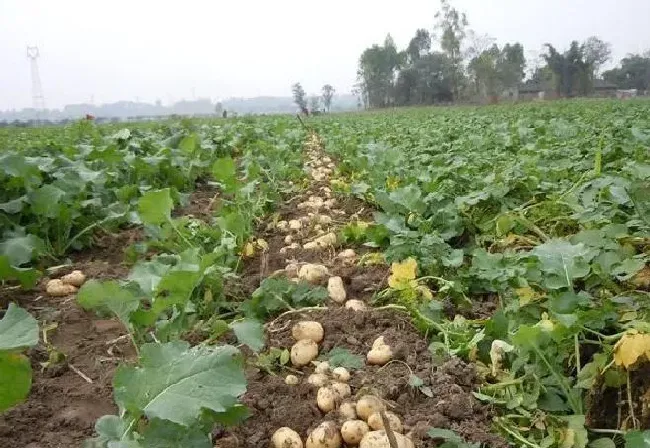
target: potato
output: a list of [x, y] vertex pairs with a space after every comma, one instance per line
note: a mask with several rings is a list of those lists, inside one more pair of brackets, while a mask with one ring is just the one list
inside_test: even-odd
[[335, 242], [337, 241], [336, 234], [332, 232], [325, 234], [315, 239], [314, 241], [319, 247], [323, 247], [323, 248], [332, 246], [337, 243]]
[[287, 277], [292, 278], [297, 276], [298, 274], [299, 268], [298, 264], [294, 263], [288, 263], [284, 270], [287, 276]]
[[332, 223], [332, 219], [330, 216], [326, 215], [320, 215], [319, 218], [319, 223], [322, 225], [328, 225]]
[[351, 402], [345, 402], [340, 405], [339, 409], [339, 413], [343, 419], [348, 420], [353, 420], [357, 418], [357, 416], [355, 408], [355, 404]]
[[379, 347], [388, 345], [385, 341], [384, 336], [382, 335], [375, 339], [375, 341], [373, 341], [372, 348], [373, 349], [379, 348]]
[[305, 264], [299, 269], [298, 274], [298, 278], [309, 282], [313, 283], [317, 282], [327, 275], [328, 272], [326, 267], [322, 265], [316, 264]]
[[[403, 427], [400, 419], [397, 415], [390, 411], [386, 411], [385, 414], [389, 422], [390, 427], [394, 432], [403, 433]], [[380, 412], [375, 412], [369, 417], [367, 421], [370, 428], [374, 430], [379, 430], [384, 429], [383, 421], [381, 417]]]
[[320, 424], [317, 428], [312, 431], [307, 439], [306, 448], [340, 448], [342, 444], [341, 435], [335, 423], [330, 421], [327, 421]]
[[339, 382], [335, 382], [330, 385], [330, 386], [339, 396], [341, 398], [345, 398], [350, 396], [351, 394], [351, 390], [350, 386], [346, 383]]
[[[364, 436], [359, 445], [359, 448], [391, 448], [389, 440], [384, 430], [380, 430], [378, 431], [373, 431], [369, 432]], [[394, 433], [398, 448], [414, 448], [414, 444], [411, 440], [399, 433]]]
[[291, 361], [293, 365], [299, 367], [304, 366], [308, 364], [318, 356], [318, 345], [313, 341], [308, 339], [304, 339], [299, 341], [291, 347], [290, 355]]
[[326, 413], [330, 412], [336, 408], [337, 401], [341, 399], [337, 392], [333, 388], [326, 386], [319, 388], [317, 394], [317, 404], [320, 410]]
[[81, 270], [75, 270], [70, 273], [62, 277], [61, 276], [61, 281], [65, 284], [74, 286], [79, 287], [83, 285], [86, 279], [86, 277]]
[[53, 279], [48, 282], [46, 286], [46, 291], [50, 296], [57, 297], [62, 297], [67, 296], [76, 292], [78, 290], [75, 286], [68, 284], [64, 284], [61, 279]]
[[345, 302], [346, 296], [346, 292], [344, 288], [343, 282], [341, 277], [336, 276], [328, 278], [328, 284], [327, 288], [328, 290], [329, 296], [334, 302], [341, 303]]
[[287, 375], [285, 378], [285, 384], [290, 385], [295, 385], [299, 384], [299, 380], [297, 376], [293, 375]]
[[328, 379], [327, 375], [320, 373], [314, 373], [309, 376], [307, 380], [308, 384], [318, 387], [320, 387], [324, 386], [328, 383]]
[[276, 225], [277, 228], [282, 231], [286, 231], [288, 228], [288, 222], [284, 220], [280, 220]]
[[383, 403], [378, 397], [371, 395], [366, 395], [357, 401], [356, 407], [356, 411], [357, 415], [360, 419], [367, 420], [373, 413], [386, 409]]
[[349, 374], [348, 370], [343, 367], [337, 367], [332, 370], [332, 375], [334, 379], [340, 382], [345, 382], [349, 381], [350, 377], [350, 372]]
[[298, 220], [294, 219], [293, 219], [289, 221], [288, 224], [289, 229], [294, 230], [300, 230], [302, 227], [302, 222]]
[[368, 352], [367, 356], [367, 360], [369, 364], [374, 365], [384, 365], [392, 359], [393, 354], [391, 348], [387, 345], [383, 345], [373, 349]]
[[357, 299], [352, 299], [345, 302], [345, 308], [351, 309], [355, 311], [365, 311], [367, 307], [366, 306], [365, 302], [362, 301]]
[[364, 421], [360, 420], [349, 420], [344, 422], [341, 428], [341, 433], [343, 441], [347, 444], [352, 445], [358, 445], [369, 430], [368, 425]]
[[308, 250], [315, 250], [319, 248], [319, 245], [314, 241], [310, 241], [312, 242], [308, 242], [303, 245], [303, 249]]
[[317, 343], [322, 341], [324, 335], [324, 331], [322, 326], [319, 322], [313, 321], [300, 321], [292, 327], [292, 335], [295, 340], [299, 341], [304, 339], [308, 339], [313, 341]]
[[337, 257], [345, 261], [354, 259], [356, 256], [355, 250], [351, 249], [345, 249], [338, 254]]
[[329, 373], [330, 369], [330, 367], [329, 362], [325, 361], [323, 361], [318, 364], [315, 369], [315, 372], [321, 374], [325, 374]]
[[292, 243], [293, 242], [293, 238], [292, 235], [286, 235], [284, 239], [284, 243], [288, 245]]
[[303, 448], [303, 444], [299, 434], [295, 431], [287, 427], [282, 427], [275, 431], [273, 435], [271, 440], [273, 448]]

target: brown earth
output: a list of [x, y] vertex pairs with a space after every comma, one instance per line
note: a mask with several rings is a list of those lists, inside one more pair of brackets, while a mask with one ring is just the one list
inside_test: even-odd
[[[76, 303], [75, 296], [59, 298], [50, 297], [44, 292], [48, 278], [44, 278], [34, 290], [24, 291], [10, 287], [0, 290], [0, 306], [5, 307], [8, 302], [13, 301], [30, 312], [39, 322], [42, 329], [52, 323], [57, 327], [47, 332], [48, 345], [41, 339], [40, 344], [29, 352], [33, 371], [33, 384], [30, 394], [25, 402], [5, 412], [0, 418], [0, 447], [23, 448], [65, 448], [80, 447], [83, 441], [93, 435], [94, 422], [103, 415], [115, 413], [117, 409], [113, 403], [111, 382], [114, 370], [121, 360], [133, 358], [133, 351], [127, 338], [121, 337], [127, 333], [117, 320], [98, 318], [96, 314], [83, 311]], [[72, 264], [57, 271], [54, 277], [58, 277], [76, 269], [82, 270], [88, 278], [105, 279], [126, 277], [129, 268], [122, 263], [124, 249], [140, 238], [140, 229], [129, 229], [114, 235], [108, 235], [98, 238], [96, 247], [71, 255]], [[65, 355], [64, 360], [45, 368], [40, 364], [47, 362], [52, 349]], [[83, 378], [83, 373], [92, 383]]]
[[[490, 432], [491, 419], [489, 409], [476, 400], [471, 393], [478, 381], [472, 367], [457, 359], [451, 359], [439, 366], [433, 364], [426, 342], [411, 324], [408, 316], [392, 310], [375, 310], [364, 312], [355, 312], [341, 308], [324, 311], [314, 311], [292, 314], [273, 322], [268, 328], [268, 346], [289, 349], [294, 342], [290, 332], [291, 324], [304, 319], [318, 320], [324, 328], [325, 336], [320, 345], [320, 353], [324, 354], [336, 347], [344, 348], [365, 358], [374, 340], [382, 334], [394, 351], [394, 361], [384, 366], [365, 366], [362, 370], [353, 372], [350, 382], [353, 396], [358, 398], [370, 392], [384, 399], [390, 409], [402, 418], [406, 432], [411, 431], [417, 447], [436, 447], [440, 442], [427, 438], [426, 431], [432, 427], [452, 429], [470, 441], [484, 443], [488, 446], [497, 448], [509, 446], [502, 438]], [[249, 388], [242, 401], [248, 406], [251, 416], [244, 424], [233, 429], [217, 431], [216, 447], [225, 448], [267, 446], [274, 431], [283, 426], [289, 426], [306, 439], [309, 431], [325, 420], [339, 421], [336, 411], [324, 415], [316, 406], [316, 389], [306, 384], [305, 377], [314, 371], [312, 366], [301, 369], [302, 384], [290, 387], [284, 383], [284, 377], [289, 371], [274, 376], [261, 371], [249, 371]], [[423, 387], [430, 387], [430, 397], [408, 384], [411, 372], [423, 381]]]

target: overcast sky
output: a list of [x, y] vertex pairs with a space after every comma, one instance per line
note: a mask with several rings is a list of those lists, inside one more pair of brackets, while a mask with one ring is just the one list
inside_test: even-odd
[[[169, 102], [196, 97], [225, 98], [234, 96], [289, 95], [291, 83], [301, 81], [308, 93], [316, 93], [324, 83], [330, 83], [340, 92], [349, 92], [353, 84], [359, 55], [369, 44], [380, 43], [389, 31], [400, 48], [405, 46], [418, 27], [431, 29], [439, 2], [435, 0], [323, 0], [114, 0], [97, 2], [90, 0], [0, 0], [0, 109], [29, 107], [31, 103], [30, 67], [25, 54], [26, 44], [39, 45], [40, 51], [39, 68], [47, 106], [57, 108], [69, 103], [132, 100]], [[452, 0], [452, 4], [466, 13], [472, 29], [479, 34], [488, 33], [500, 43], [520, 41], [527, 51], [539, 51], [543, 42], [550, 42], [560, 49], [566, 48], [571, 40], [597, 35], [612, 44], [615, 61], [630, 52], [639, 52], [650, 48], [650, 0]]]

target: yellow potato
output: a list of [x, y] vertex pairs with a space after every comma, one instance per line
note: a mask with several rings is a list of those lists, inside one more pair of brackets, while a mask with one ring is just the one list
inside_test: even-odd
[[[380, 430], [378, 431], [373, 431], [369, 432], [364, 436], [359, 445], [359, 448], [391, 448], [389, 440], [384, 430]], [[399, 433], [394, 433], [398, 448], [414, 448], [414, 444], [411, 440]]]
[[61, 276], [61, 281], [65, 284], [74, 286], [79, 287], [83, 285], [86, 279], [86, 277], [81, 270], [75, 270], [70, 273], [62, 277]]
[[[385, 414], [389, 422], [390, 427], [394, 432], [403, 433], [403, 427], [400, 419], [397, 415], [390, 411], [386, 411]], [[373, 430], [379, 430], [384, 429], [384, 424], [380, 414], [380, 412], [375, 412], [369, 417], [367, 421], [369, 427]]]
[[350, 396], [351, 394], [351, 390], [350, 386], [346, 383], [338, 382], [333, 382], [330, 387], [337, 393], [340, 398], [345, 398]]
[[309, 376], [307, 380], [308, 384], [318, 387], [320, 387], [324, 386], [328, 383], [328, 379], [327, 375], [320, 373], [314, 373]]
[[327, 288], [328, 290], [329, 296], [334, 302], [341, 303], [345, 302], [346, 298], [346, 292], [343, 283], [342, 278], [338, 276], [328, 278], [328, 284]]
[[297, 376], [293, 375], [287, 375], [285, 378], [285, 384], [290, 385], [295, 385], [299, 384], [299, 380]]
[[68, 284], [63, 283], [61, 279], [53, 279], [48, 282], [46, 286], [46, 291], [50, 296], [57, 297], [63, 297], [74, 293], [78, 290], [75, 286]]
[[345, 302], [345, 307], [354, 311], [365, 311], [367, 308], [365, 302], [362, 301], [357, 299], [351, 299]]
[[374, 365], [384, 365], [392, 359], [393, 354], [389, 346], [385, 345], [373, 349], [368, 352], [367, 356], [367, 360], [369, 364]]
[[349, 445], [358, 445], [366, 434], [369, 432], [369, 427], [364, 421], [360, 420], [349, 420], [344, 422], [341, 428], [341, 432], [342, 438], [345, 443]]
[[324, 331], [322, 326], [319, 322], [313, 321], [302, 321], [295, 324], [292, 328], [292, 335], [294, 339], [299, 340], [308, 339], [313, 341], [317, 343], [322, 341], [324, 335]]
[[275, 431], [272, 437], [271, 441], [274, 448], [303, 448], [303, 444], [299, 434], [295, 431], [287, 427], [282, 427]]
[[371, 395], [366, 395], [357, 401], [356, 407], [356, 411], [357, 415], [360, 419], [367, 420], [373, 413], [386, 409], [383, 403], [378, 397]]
[[348, 370], [343, 367], [337, 367], [332, 370], [332, 375], [334, 379], [340, 382], [345, 382], [349, 381], [350, 377], [350, 372], [349, 374]]
[[335, 423], [330, 421], [328, 421], [320, 424], [317, 428], [312, 431], [307, 439], [306, 448], [340, 448], [342, 444], [341, 435]]
[[320, 410], [326, 413], [330, 412], [336, 408], [336, 404], [339, 397], [338, 393], [333, 389], [329, 387], [320, 387], [317, 393], [317, 404]]
[[292, 346], [290, 354], [291, 361], [294, 366], [302, 367], [308, 364], [315, 359], [318, 355], [318, 345], [312, 340], [305, 339], [299, 341]]
[[345, 402], [340, 405], [339, 409], [339, 413], [343, 419], [348, 420], [353, 420], [357, 418], [357, 416], [355, 408], [355, 404], [351, 402]]

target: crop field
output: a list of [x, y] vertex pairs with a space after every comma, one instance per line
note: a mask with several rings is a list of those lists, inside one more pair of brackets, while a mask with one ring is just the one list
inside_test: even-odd
[[650, 446], [650, 102], [606, 100], [481, 107], [403, 109], [302, 118], [278, 116], [99, 126], [85, 119], [67, 127], [0, 129], [0, 447], [59, 448], [254, 448], [397, 448], [420, 447], [640, 448]]

